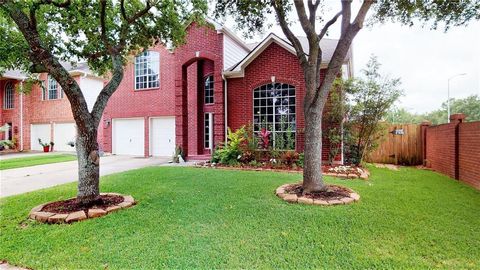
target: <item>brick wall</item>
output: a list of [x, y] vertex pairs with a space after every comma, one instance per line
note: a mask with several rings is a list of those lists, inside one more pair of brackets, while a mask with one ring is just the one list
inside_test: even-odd
[[[69, 101], [64, 94], [63, 98], [55, 100], [42, 100], [42, 89], [39, 85], [34, 85], [29, 93], [23, 95], [23, 144], [24, 150], [30, 150], [30, 130], [31, 124], [47, 124], [67, 122], [74, 122]], [[20, 134], [21, 130], [20, 117], [20, 100], [21, 96], [18, 91], [15, 91], [14, 102], [14, 109], [3, 110], [3, 97], [5, 84], [10, 81], [15, 83], [15, 88], [20, 87], [19, 81], [7, 80], [0, 80], [1, 97], [0, 100], [2, 105], [1, 118], [1, 125], [8, 123], [12, 123], [13, 132], [12, 133], [13, 137], [17, 139], [17, 147], [20, 148]], [[39, 75], [39, 79], [45, 81], [48, 74], [44, 73]], [[53, 127], [52, 125], [51, 136], [53, 141]], [[79, 81], [79, 77], [76, 75], [75, 80]], [[1, 138], [4, 138], [2, 133]]]
[[469, 122], [460, 124], [458, 133], [459, 137], [458, 144], [459, 142], [459, 155], [458, 159], [459, 165], [459, 179], [479, 189], [480, 189], [480, 121], [475, 122]]
[[[296, 100], [296, 111], [297, 133], [296, 150], [300, 152], [304, 150], [304, 129], [305, 125], [303, 109], [303, 105], [305, 93], [305, 85], [303, 72], [296, 56], [284, 49], [276, 43], [272, 43], [254, 60], [245, 68], [245, 76], [241, 78], [228, 79], [228, 126], [234, 130], [239, 128], [243, 125], [253, 122], [253, 89], [265, 84], [271, 83], [271, 77], [275, 75], [275, 81], [279, 83], [286, 83], [295, 86]], [[328, 142], [323, 139], [322, 156], [325, 161], [328, 157]], [[323, 80], [324, 70], [321, 70], [321, 77]], [[332, 105], [326, 104], [327, 109]]]
[[479, 189], [480, 189], [480, 122], [464, 122], [465, 116], [462, 114], [455, 114], [451, 116], [451, 123], [428, 127], [424, 129], [425, 159], [426, 166], [434, 170], [464, 182]]

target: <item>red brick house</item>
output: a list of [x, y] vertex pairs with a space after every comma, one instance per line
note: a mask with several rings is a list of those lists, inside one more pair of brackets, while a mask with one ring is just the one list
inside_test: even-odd
[[[251, 122], [257, 132], [265, 122], [272, 130], [272, 137], [281, 136], [287, 126], [295, 131], [295, 149], [302, 152], [304, 145], [304, 120], [302, 107], [305, 88], [303, 74], [294, 49], [288, 42], [273, 34], [268, 35], [262, 42], [254, 44], [246, 44], [228, 29], [211, 21], [211, 27], [191, 24], [187, 30], [186, 43], [172, 51], [160, 45], [132, 58], [125, 70], [125, 76], [119, 88], [110, 99], [104, 114], [103, 125], [101, 133], [101, 146], [104, 151], [119, 154], [150, 156], [172, 155], [176, 144], [181, 146], [186, 153], [188, 159], [208, 159], [213, 148], [226, 140], [226, 131], [228, 126], [233, 130]], [[321, 46], [325, 54], [323, 66], [327, 65], [335, 48], [337, 40], [323, 40]], [[345, 62], [346, 75], [351, 73], [351, 54]], [[300, 38], [307, 52], [308, 44], [306, 38]], [[281, 117], [284, 121], [283, 128], [278, 122]], [[325, 150], [328, 150], [328, 142], [325, 142]]]
[[[285, 135], [286, 127], [294, 132], [294, 146], [297, 151], [304, 151], [304, 121], [302, 105], [305, 92], [303, 74], [294, 49], [287, 41], [273, 34], [268, 35], [261, 43], [246, 44], [228, 29], [211, 21], [209, 26], [199, 26], [194, 23], [188, 27], [185, 44], [172, 50], [159, 45], [131, 58], [125, 69], [124, 78], [116, 92], [111, 97], [105, 110], [99, 129], [99, 142], [101, 150], [121, 155], [152, 156], [172, 156], [176, 145], [181, 146], [187, 155], [187, 159], [209, 159], [214, 147], [225, 141], [227, 126], [234, 130], [251, 122], [256, 132], [266, 125], [272, 132], [272, 141]], [[12, 124], [14, 136], [24, 143], [21, 149], [39, 149], [35, 142], [37, 137], [54, 141], [57, 150], [64, 150], [58, 144], [65, 145], [65, 138], [72, 137], [73, 120], [66, 97], [47, 101], [42, 99], [42, 90], [38, 86], [30, 95], [23, 95], [23, 120], [20, 119], [19, 102], [22, 96], [15, 92], [14, 107], [9, 109], [2, 108], [0, 122]], [[100, 88], [99, 80], [83, 66], [77, 77], [84, 94], [89, 96], [92, 104]], [[326, 39], [321, 44], [324, 54], [322, 66], [326, 67], [338, 41]], [[3, 100], [6, 96], [6, 83], [21, 84], [22, 77], [9, 77], [5, 73], [0, 82]], [[344, 70], [346, 76], [351, 76], [351, 53], [345, 62]], [[304, 49], [308, 53], [308, 41], [300, 37]], [[67, 131], [57, 131], [62, 123], [68, 123], [71, 127], [64, 127]], [[328, 142], [324, 142], [325, 154], [328, 154]], [[48, 79], [43, 73], [40, 78]]]
[[[38, 79], [43, 82], [44, 87], [34, 85], [28, 94], [22, 94], [20, 90], [24, 88], [26, 75], [18, 71], [7, 71], [0, 76], [0, 101], [2, 105], [0, 112], [0, 125], [8, 124], [11, 128], [3, 134], [0, 134], [0, 139], [14, 139], [17, 145], [17, 150], [21, 151], [26, 150], [42, 150], [41, 146], [38, 142], [38, 138], [47, 143], [54, 142], [54, 149], [58, 151], [73, 151], [76, 149], [68, 145], [69, 142], [75, 141], [76, 131], [69, 101], [64, 95], [58, 83], [46, 73], [39, 74]], [[75, 67], [65, 64], [65, 66], [79, 84], [87, 101], [88, 106], [91, 109], [98, 94], [103, 86], [103, 78], [94, 75], [84, 63]]]

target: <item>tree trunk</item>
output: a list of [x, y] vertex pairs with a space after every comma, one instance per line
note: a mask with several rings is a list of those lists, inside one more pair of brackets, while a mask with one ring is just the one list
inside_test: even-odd
[[314, 98], [317, 88], [317, 82], [320, 75], [319, 71], [315, 68], [316, 64], [312, 66], [304, 68], [305, 79], [306, 83], [306, 94], [304, 103], [305, 131], [304, 165], [303, 182], [304, 193], [310, 193], [324, 190], [325, 186], [322, 175], [322, 120], [323, 102], [314, 102]]
[[79, 170], [78, 171], [78, 178], [79, 176], [77, 199], [80, 204], [88, 205], [97, 200], [99, 195], [99, 178], [100, 158], [98, 152], [97, 132], [97, 128], [95, 128], [86, 132], [82, 132], [79, 130], [76, 143]]

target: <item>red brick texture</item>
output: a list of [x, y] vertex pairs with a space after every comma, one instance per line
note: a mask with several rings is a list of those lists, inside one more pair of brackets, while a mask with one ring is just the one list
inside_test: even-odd
[[[254, 60], [245, 68], [245, 76], [241, 78], [228, 79], [228, 126], [233, 130], [237, 129], [246, 124], [253, 121], [253, 90], [260, 86], [271, 83], [271, 77], [274, 76], [277, 83], [286, 83], [295, 87], [296, 99], [296, 115], [297, 133], [296, 150], [300, 152], [304, 150], [304, 131], [305, 125], [303, 107], [305, 92], [305, 85], [303, 72], [296, 56], [275, 43], [272, 43]], [[324, 160], [328, 159], [328, 142], [323, 140], [322, 155]], [[321, 70], [321, 78], [323, 78], [324, 70]], [[332, 105], [326, 104], [327, 108]]]
[[458, 179], [480, 190], [480, 160], [479, 156], [480, 150], [480, 122], [463, 122], [464, 116], [456, 114], [451, 117], [451, 123], [435, 126], [425, 128], [425, 157], [427, 167], [447, 175], [453, 178]]
[[[23, 144], [24, 150], [30, 150], [30, 128], [32, 124], [50, 124], [57, 123], [74, 122], [69, 101], [65, 95], [63, 98], [55, 100], [42, 100], [42, 87], [35, 85], [32, 88], [30, 93], [23, 95]], [[13, 129], [12, 135], [17, 141], [17, 150], [20, 146], [21, 131], [20, 114], [20, 99], [22, 95], [17, 91], [15, 91], [14, 102], [14, 109], [3, 110], [3, 101], [5, 84], [9, 81], [15, 82], [16, 90], [20, 88], [20, 81], [4, 80], [0, 80], [1, 98], [2, 109], [0, 119], [1, 125], [8, 123], [12, 123]], [[39, 80], [46, 80], [48, 75], [44, 73], [39, 76]], [[52, 141], [54, 140], [53, 125], [51, 127], [51, 135]], [[74, 78], [78, 81], [79, 77], [78, 76]], [[0, 138], [4, 138], [2, 133]]]

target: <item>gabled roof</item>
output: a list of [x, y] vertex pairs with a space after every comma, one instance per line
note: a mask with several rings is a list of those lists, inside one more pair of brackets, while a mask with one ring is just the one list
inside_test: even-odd
[[[255, 43], [247, 44], [251, 49], [250, 53], [243, 59], [238, 63], [223, 73], [227, 77], [244, 77], [244, 69], [257, 57], [267, 48], [273, 43], [275, 43], [295, 55], [296, 55], [296, 51], [290, 42], [276, 35], [276, 34], [271, 33], [259, 43]], [[338, 40], [332, 39], [322, 39], [320, 43], [321, 48], [323, 53], [322, 64], [328, 64], [330, 61], [337, 45]], [[305, 53], [308, 54], [309, 52], [309, 45], [307, 37], [297, 37], [299, 40]], [[344, 62], [348, 62], [351, 56], [351, 49], [349, 52]]]
[[233, 32], [233, 31], [210, 18], [206, 17], [206, 22], [214, 26], [215, 30], [218, 32], [224, 33], [234, 40], [235, 42], [246, 50], [249, 51], [251, 50], [248, 45]]
[[[86, 62], [82, 62], [77, 64], [72, 65], [71, 63], [67, 62], [61, 62], [62, 66], [73, 76], [78, 75], [87, 75], [94, 76], [96, 77], [92, 71], [91, 71]], [[24, 72], [20, 70], [7, 70], [2, 74], [0, 75], [0, 79], [9, 79], [22, 80], [28, 78], [28, 75]]]

